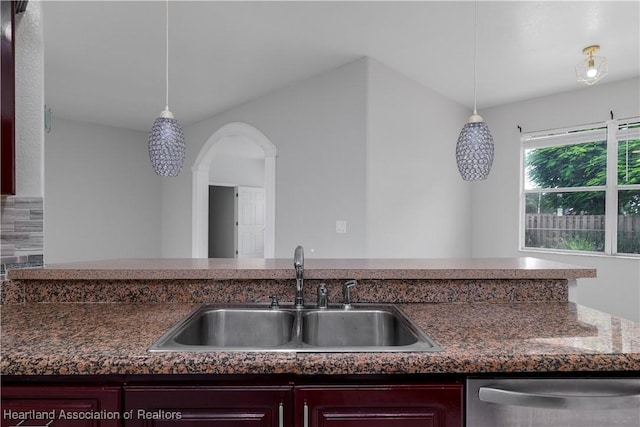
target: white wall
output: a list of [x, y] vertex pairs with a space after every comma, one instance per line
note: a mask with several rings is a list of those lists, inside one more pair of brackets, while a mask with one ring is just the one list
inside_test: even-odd
[[369, 257], [442, 258], [471, 256], [470, 194], [471, 186], [460, 178], [455, 163], [455, 147], [459, 132], [471, 113], [466, 108], [374, 60], [370, 60], [368, 80], [368, 184], [369, 204], [368, 215], [369, 231], [368, 236]]
[[[302, 243], [308, 257], [365, 257], [366, 162], [366, 60], [360, 60], [254, 100], [207, 120], [186, 127], [187, 155], [184, 172], [180, 177], [165, 181], [163, 187], [163, 257], [191, 257], [191, 196], [192, 186], [190, 168], [203, 145], [214, 132], [229, 122], [246, 122], [257, 128], [268, 137], [277, 148], [276, 171], [276, 257], [292, 257], [295, 246]], [[335, 234], [335, 220], [347, 220], [348, 234]]]
[[[264, 133], [278, 148], [276, 180], [276, 257], [289, 257], [296, 245], [301, 244], [307, 249], [307, 256], [318, 257], [464, 257], [471, 254], [470, 205], [470, 185], [459, 178], [455, 165], [455, 141], [470, 112], [458, 104], [375, 61], [364, 58], [347, 65], [255, 100], [185, 129], [188, 147], [186, 165], [192, 165], [201, 147], [216, 130], [229, 122], [240, 121], [249, 123]], [[190, 256], [191, 211], [185, 207], [190, 206], [191, 178], [183, 176], [163, 186], [163, 255], [169, 257]], [[335, 233], [336, 220], [347, 220], [347, 234]]]
[[15, 29], [15, 57], [16, 127], [15, 131], [16, 145], [16, 194], [22, 196], [43, 196], [44, 132], [44, 57], [41, 12], [41, 6], [39, 1], [29, 1], [26, 11], [16, 16]]
[[[212, 185], [221, 184], [235, 184], [241, 186], [259, 187], [263, 188], [265, 184], [265, 163], [264, 159], [253, 159], [230, 155], [221, 155], [215, 157], [211, 164], [210, 175], [209, 179]], [[186, 174], [191, 171], [185, 171]]]
[[52, 131], [46, 135], [45, 152], [45, 177], [46, 183], [45, 214], [45, 261], [49, 263], [131, 257], [159, 257], [161, 253], [161, 187], [162, 179], [155, 174], [148, 158], [146, 133], [62, 119], [54, 117]]
[[579, 280], [578, 302], [640, 323], [640, 260], [634, 259], [589, 256], [544, 254], [518, 251], [518, 213], [520, 153], [520, 135], [518, 125], [526, 132], [607, 121], [612, 110], [616, 118], [626, 118], [640, 115], [640, 78], [620, 82], [583, 87], [573, 91], [484, 110], [480, 112], [492, 131], [496, 147], [494, 164], [489, 178], [485, 181], [474, 185], [472, 196], [473, 257], [533, 256], [582, 266], [595, 267], [598, 271], [598, 279]]

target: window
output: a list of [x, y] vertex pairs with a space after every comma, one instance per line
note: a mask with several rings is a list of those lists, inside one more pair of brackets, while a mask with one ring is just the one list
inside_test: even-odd
[[521, 248], [552, 251], [597, 253], [610, 255], [621, 254], [640, 254], [640, 119], [622, 121], [612, 120], [605, 123], [566, 129], [526, 134], [522, 135], [521, 202]]

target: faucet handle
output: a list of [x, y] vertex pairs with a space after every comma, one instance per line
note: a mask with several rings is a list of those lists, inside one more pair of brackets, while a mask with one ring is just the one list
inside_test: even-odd
[[273, 295], [269, 296], [270, 300], [271, 298], [270, 309], [278, 309], [279, 307], [279, 303], [277, 295]]
[[322, 283], [318, 286], [317, 291], [317, 308], [322, 309], [327, 309], [328, 307], [328, 294], [325, 283]]
[[343, 303], [342, 305], [343, 309], [351, 309], [352, 307], [350, 297], [350, 288], [354, 287], [358, 284], [356, 280], [348, 280], [350, 281], [346, 281], [343, 285]]

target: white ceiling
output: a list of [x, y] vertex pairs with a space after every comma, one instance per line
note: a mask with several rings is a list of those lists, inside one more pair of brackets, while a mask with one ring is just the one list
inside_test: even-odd
[[[183, 126], [211, 117], [232, 107], [362, 57], [369, 56], [464, 105], [473, 106], [473, 35], [474, 3], [465, 1], [358, 1], [350, 2], [328, 1], [308, 2], [170, 1], [170, 108]], [[146, 131], [163, 108], [165, 95], [164, 62], [165, 3], [161, 1], [45, 1], [42, 6], [45, 50], [45, 98], [56, 116]], [[609, 73], [599, 84], [640, 76], [640, 0], [619, 2], [609, 1], [514, 1], [478, 2], [478, 109], [585, 87], [575, 81], [574, 67], [583, 57], [581, 50], [589, 44], [601, 44], [601, 55], [608, 57]]]

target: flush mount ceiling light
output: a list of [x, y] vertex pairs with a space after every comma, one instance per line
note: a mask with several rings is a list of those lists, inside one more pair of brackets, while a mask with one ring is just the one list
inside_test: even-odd
[[600, 49], [600, 45], [592, 45], [583, 49], [583, 54], [589, 56], [575, 66], [577, 81], [585, 83], [588, 85], [592, 85], [606, 75], [608, 71], [607, 65], [607, 61], [605, 57], [596, 56], [592, 55]]
[[148, 146], [149, 154], [152, 165], [156, 173], [161, 176], [178, 176], [181, 172], [185, 156], [185, 142], [182, 128], [169, 109], [169, 2], [166, 0], [166, 44], [165, 73], [166, 91], [165, 108], [160, 115], [155, 121], [149, 133]]
[[472, 115], [462, 129], [456, 144], [456, 161], [459, 172], [463, 179], [467, 181], [483, 180], [486, 179], [492, 166], [494, 154], [494, 147], [493, 138], [487, 125], [481, 116], [477, 114], [477, 74], [476, 70], [477, 58], [477, 3], [474, 3], [475, 11], [474, 24], [474, 107]]

